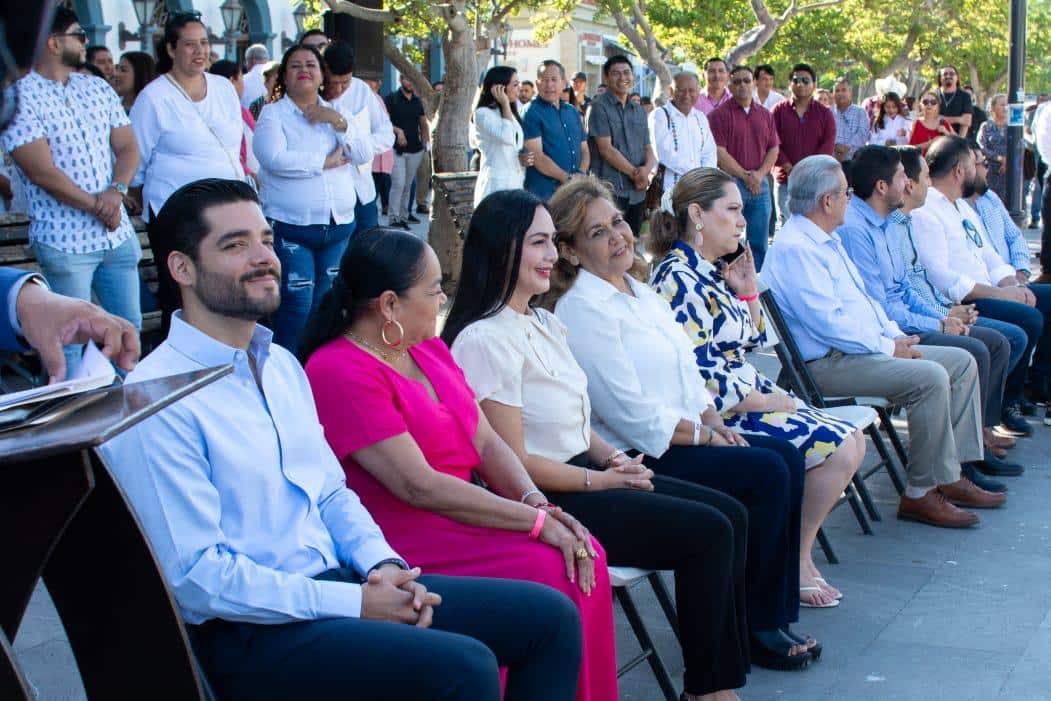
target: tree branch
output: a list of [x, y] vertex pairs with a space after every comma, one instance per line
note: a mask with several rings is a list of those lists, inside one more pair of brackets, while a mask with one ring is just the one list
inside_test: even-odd
[[404, 75], [416, 86], [418, 93], [425, 104], [429, 107], [435, 97], [436, 93], [428, 79], [416, 66], [391, 40], [389, 36], [384, 35], [383, 51], [385, 56], [397, 70]]
[[394, 11], [389, 11], [363, 7], [347, 0], [323, 0], [330, 10], [335, 13], [347, 14], [357, 19], [380, 23], [396, 23], [400, 21], [401, 15]]
[[797, 7], [792, 14], [798, 14], [812, 10], [836, 5], [840, 4], [843, 0], [823, 0], [825, 1], [809, 4], [801, 7]]

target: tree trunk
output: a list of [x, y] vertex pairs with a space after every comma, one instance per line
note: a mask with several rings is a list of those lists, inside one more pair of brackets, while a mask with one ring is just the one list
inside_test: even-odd
[[645, 9], [639, 0], [635, 0], [631, 5], [634, 21], [634, 25], [618, 7], [610, 8], [610, 13], [619, 29], [656, 77], [653, 98], [669, 98], [672, 84], [672, 77], [664, 59], [665, 52], [659, 44], [645, 15]]
[[820, 8], [827, 7], [838, 4], [843, 0], [822, 0], [799, 7], [797, 0], [792, 0], [787, 8], [779, 15], [773, 15], [764, 0], [750, 0], [750, 5], [758, 23], [755, 27], [743, 33], [728, 54], [725, 61], [730, 66], [743, 64], [747, 59], [762, 49], [773, 37], [781, 27], [797, 14]]
[[449, 30], [443, 39], [443, 48], [446, 64], [445, 82], [435, 130], [433, 149], [434, 173], [467, 171], [468, 138], [467, 117], [471, 112], [478, 71], [473, 29], [462, 12], [462, 3], [457, 2], [461, 7], [449, 20]]

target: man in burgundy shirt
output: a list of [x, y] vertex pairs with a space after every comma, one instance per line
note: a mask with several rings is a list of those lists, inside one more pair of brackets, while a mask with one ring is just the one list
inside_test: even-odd
[[836, 135], [835, 119], [830, 109], [813, 99], [816, 83], [816, 74], [808, 64], [799, 63], [793, 69], [791, 75], [791, 87], [792, 97], [779, 103], [773, 110], [773, 118], [780, 141], [780, 150], [774, 173], [776, 182], [775, 189], [779, 219], [783, 223], [788, 215], [788, 195], [787, 180], [793, 166], [804, 158], [816, 154], [833, 155]]
[[753, 252], [756, 269], [761, 269], [768, 245], [769, 223], [773, 204], [767, 178], [778, 157], [779, 140], [771, 113], [753, 99], [753, 72], [748, 66], [735, 66], [730, 73], [730, 90], [733, 98], [715, 109], [709, 116], [709, 124], [716, 142], [719, 167], [736, 178], [744, 206], [743, 213], [747, 223], [747, 238]]

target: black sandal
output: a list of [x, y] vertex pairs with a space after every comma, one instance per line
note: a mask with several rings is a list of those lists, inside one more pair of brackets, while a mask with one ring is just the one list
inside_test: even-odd
[[813, 658], [810, 651], [795, 655], [789, 655], [790, 648], [803, 644], [789, 637], [778, 629], [759, 631], [753, 631], [751, 635], [751, 661], [761, 667], [781, 671], [797, 671], [805, 669]]
[[800, 645], [806, 645], [808, 651], [812, 657], [812, 661], [816, 662], [820, 660], [823, 649], [822, 645], [813, 638], [808, 635], [801, 635], [794, 632], [787, 626], [781, 629], [781, 632]]

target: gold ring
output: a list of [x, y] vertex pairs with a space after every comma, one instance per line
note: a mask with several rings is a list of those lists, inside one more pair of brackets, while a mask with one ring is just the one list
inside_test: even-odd
[[590, 554], [585, 547], [582, 546], [576, 550], [574, 554], [577, 560], [585, 560], [590, 558]]

